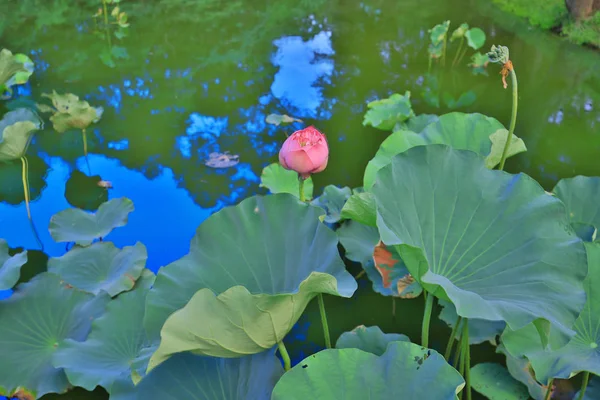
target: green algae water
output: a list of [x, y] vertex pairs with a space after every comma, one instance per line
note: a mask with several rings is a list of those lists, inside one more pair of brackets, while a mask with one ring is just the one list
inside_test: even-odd
[[[482, 52], [494, 44], [508, 45], [519, 79], [519, 112], [515, 133], [525, 141], [529, 151], [507, 160], [506, 171], [528, 173], [549, 191], [560, 178], [578, 175], [600, 175], [600, 53], [571, 44], [552, 34], [531, 29], [525, 23], [480, 0], [359, 1], [230, 1], [200, 0], [122, 1], [119, 7], [129, 15], [127, 36], [109, 42], [95, 31], [94, 15], [101, 1], [2, 0], [0, 6], [0, 46], [31, 56], [36, 70], [27, 85], [17, 88], [12, 100], [0, 102], [1, 112], [42, 100], [41, 93], [71, 92], [104, 109], [102, 120], [88, 129], [89, 167], [82, 155], [82, 136], [76, 132], [56, 133], [47, 119], [45, 129], [37, 134], [28, 152], [32, 215], [45, 251], [31, 251], [39, 248], [27, 219], [19, 165], [0, 165], [0, 234], [13, 248], [24, 247], [37, 257], [58, 256], [65, 252], [64, 245], [54, 243], [47, 230], [50, 216], [70, 206], [92, 209], [107, 198], [129, 197], [136, 205], [127, 225], [109, 236], [119, 247], [141, 241], [148, 247], [148, 267], [154, 271], [186, 254], [197, 225], [218, 209], [265, 190], [258, 185], [262, 168], [277, 160], [277, 153], [287, 134], [311, 123], [327, 135], [330, 148], [328, 169], [313, 177], [317, 196], [325, 185], [361, 187], [364, 168], [388, 133], [361, 125], [368, 101], [409, 90], [415, 113], [478, 112], [495, 117], [508, 127], [512, 91], [503, 89], [498, 65], [489, 65], [485, 74], [474, 75], [468, 64], [472, 50], [456, 67], [433, 65], [437, 85], [427, 79], [429, 28], [448, 19], [455, 29], [462, 21], [481, 28], [488, 36]], [[325, 298], [332, 340], [358, 325], [379, 325], [384, 331], [405, 333], [415, 342], [419, 339], [424, 299], [393, 301], [372, 291], [366, 278], [362, 278], [354, 299]], [[324, 346], [317, 305], [315, 300], [286, 340], [295, 361]], [[238, 165], [218, 170], [204, 165], [211, 152], [239, 155]], [[434, 316], [431, 331], [430, 346], [442, 351], [450, 330]], [[304, 121], [284, 128], [267, 124], [264, 119], [271, 113], [288, 114]], [[486, 360], [501, 361], [490, 346], [480, 345], [471, 349], [473, 364]], [[458, 106], [451, 101], [465, 94], [469, 100]], [[97, 187], [98, 180], [110, 182], [112, 189]], [[448, 49], [448, 59], [455, 57], [455, 44]], [[109, 47], [110, 61], [103, 57]]]

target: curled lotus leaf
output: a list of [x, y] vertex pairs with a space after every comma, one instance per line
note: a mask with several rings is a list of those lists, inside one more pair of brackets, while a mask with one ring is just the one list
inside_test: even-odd
[[341, 217], [341, 212], [347, 200], [352, 194], [351, 188], [346, 187], [340, 188], [334, 185], [329, 185], [325, 187], [322, 195], [312, 201], [311, 204], [322, 208], [326, 211], [326, 215], [324, 218], [324, 222], [329, 223], [335, 223], [340, 221]]
[[42, 94], [42, 96], [50, 99], [54, 108], [53, 109], [46, 106], [41, 106], [40, 109], [43, 112], [50, 111], [54, 114], [50, 118], [56, 131], [62, 133], [70, 129], [87, 129], [91, 124], [99, 121], [103, 113], [103, 107], [92, 107], [86, 100], [80, 100], [78, 96], [70, 93], [62, 94], [61, 95], [55, 91], [51, 94]]
[[10, 90], [11, 86], [18, 84], [25, 84], [33, 72], [34, 65], [30, 58], [24, 54], [13, 54], [9, 49], [2, 49], [0, 52], [0, 94], [6, 90]]
[[348, 219], [370, 226], [376, 226], [376, 205], [372, 194], [367, 192], [361, 192], [357, 193], [353, 193], [347, 200], [343, 206], [340, 215], [341, 219]]
[[363, 125], [369, 125], [379, 129], [389, 131], [393, 130], [396, 124], [404, 122], [414, 115], [411, 104], [409, 90], [403, 95], [396, 93], [387, 98], [373, 101], [367, 104], [368, 110], [364, 117]]
[[177, 352], [189, 351], [210, 356], [234, 357], [261, 352], [274, 346], [290, 331], [310, 300], [320, 293], [350, 297], [357, 288], [356, 280], [347, 272], [339, 255], [336, 234], [319, 220], [324, 210], [301, 202], [289, 193], [251, 197], [232, 207], [228, 207], [214, 214], [200, 225], [192, 241], [189, 254], [160, 270], [154, 286], [148, 295], [145, 324], [149, 333], [161, 329], [161, 345], [150, 361], [150, 369]]
[[35, 131], [41, 129], [43, 123], [34, 112], [25, 108], [19, 108], [5, 114], [0, 122], [0, 162], [5, 162], [18, 159], [25, 155], [28, 146]]
[[27, 261], [27, 251], [20, 252], [11, 257], [9, 254], [9, 249], [8, 244], [5, 239], [0, 239], [0, 291], [11, 289], [19, 280], [21, 268]]
[[553, 193], [565, 204], [570, 220], [572, 224], [585, 224], [593, 226], [597, 229], [600, 228], [600, 177], [577, 176], [572, 178], [561, 179], [553, 189]]
[[558, 334], [563, 345], [574, 335], [573, 325], [585, 303], [584, 279], [587, 273], [587, 260], [583, 243], [571, 229], [564, 205], [553, 196], [549, 196], [539, 184], [525, 174], [512, 175], [502, 171], [488, 169], [483, 158], [474, 152], [455, 149], [446, 145], [429, 145], [416, 147], [394, 157], [391, 163], [378, 172], [376, 182], [372, 189], [377, 205], [377, 224], [381, 239], [388, 246], [395, 246], [411, 274], [427, 291], [440, 298], [451, 301], [461, 317], [505, 322], [514, 331], [534, 322], [537, 327], [544, 326], [546, 330], [538, 329], [546, 341], [552, 331]]

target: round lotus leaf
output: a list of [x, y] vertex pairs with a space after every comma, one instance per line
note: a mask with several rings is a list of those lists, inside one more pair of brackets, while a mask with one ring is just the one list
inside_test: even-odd
[[91, 331], [85, 342], [67, 339], [56, 352], [54, 356], [54, 366], [64, 369], [71, 384], [93, 391], [96, 386], [102, 386], [110, 393], [114, 383], [125, 385], [132, 382], [132, 365], [138, 358], [142, 349], [148, 345], [145, 331], [143, 327], [143, 319], [146, 295], [154, 280], [154, 275], [150, 270], [145, 270], [143, 276], [137, 283], [135, 288], [131, 291], [120, 295], [115, 299], [108, 303], [105, 314], [95, 320], [92, 325]]
[[435, 351], [407, 342], [391, 342], [384, 354], [380, 356], [354, 348], [324, 350], [306, 358], [289, 371], [279, 380], [273, 392], [272, 400], [303, 400], [307, 399], [332, 400], [343, 399], [347, 400], [382, 399], [421, 399], [456, 400], [456, 394], [464, 387], [464, 381], [460, 374], [446, 362], [442, 356]]
[[35, 131], [40, 129], [42, 125], [41, 121], [33, 111], [25, 108], [19, 108], [5, 114], [0, 122], [0, 162], [12, 161], [20, 158], [24, 156], [28, 146]]
[[101, 186], [102, 179], [99, 175], [89, 176], [77, 170], [74, 170], [65, 185], [65, 198], [71, 206], [77, 208], [88, 211], [97, 211], [100, 205], [108, 201], [108, 192], [107, 188]]
[[368, 327], [361, 325], [348, 332], [344, 332], [338, 339], [335, 346], [337, 349], [354, 348], [380, 356], [384, 354], [389, 343], [398, 341], [411, 342], [408, 336], [402, 334], [390, 333], [386, 334], [377, 326]]
[[470, 374], [471, 384], [474, 390], [480, 393], [490, 400], [527, 400], [530, 398], [526, 387], [514, 379], [502, 365], [494, 363], [480, 363], [471, 368]]
[[56, 275], [49, 273], [43, 273], [33, 278], [30, 282], [19, 285], [11, 297], [0, 302], [0, 352], [2, 359], [0, 366], [0, 395], [10, 396], [18, 390], [37, 398], [47, 393], [63, 393], [69, 388], [69, 383], [63, 369], [54, 367], [52, 361], [57, 350], [62, 347], [66, 339], [81, 341], [87, 337], [92, 321], [103, 313], [109, 298], [106, 294], [94, 296], [69, 287]]
[[325, 187], [322, 195], [312, 201], [311, 204], [322, 208], [326, 211], [326, 215], [323, 221], [330, 224], [339, 222], [341, 218], [341, 211], [349, 197], [353, 194], [349, 187], [339, 188], [334, 185], [329, 185]]
[[9, 254], [9, 248], [6, 240], [0, 238], [0, 290], [10, 290], [17, 282], [19, 280], [21, 267], [27, 262], [27, 251], [20, 252], [11, 257]]
[[112, 199], [107, 202], [100, 205], [96, 213], [91, 213], [78, 209], [66, 209], [56, 214], [51, 218], [49, 228], [52, 238], [57, 242], [74, 242], [79, 245], [86, 246], [91, 244], [93, 240], [106, 237], [114, 228], [124, 226], [127, 222], [129, 213], [133, 211], [134, 207], [132, 201], [124, 197]]
[[266, 196], [256, 196], [246, 199], [236, 206], [226, 208], [214, 214], [199, 226], [190, 246], [190, 253], [160, 270], [153, 288], [148, 295], [145, 322], [148, 332], [154, 332], [161, 329], [161, 344], [153, 359], [152, 367], [175, 352], [192, 351], [210, 356], [233, 357], [256, 353], [272, 347], [286, 335], [300, 316], [309, 301], [320, 292], [349, 298], [357, 288], [356, 281], [346, 270], [337, 250], [337, 235], [320, 221], [324, 210], [301, 202], [289, 193]]
[[[501, 335], [507, 324], [503, 321], [494, 321], [475, 319], [468, 319], [469, 329], [469, 344], [479, 344], [488, 341], [493, 345], [497, 344], [496, 340], [497, 336]], [[443, 307], [438, 317], [445, 322], [451, 328], [453, 329], [458, 317], [456, 313], [456, 309], [452, 303], [445, 300], [439, 300], [439, 304]], [[460, 336], [457, 335], [456, 340], [460, 341]]]
[[[473, 151], [483, 156], [490, 157], [487, 161], [489, 168], [493, 168], [501, 159], [495, 155], [502, 152], [506, 139], [506, 132], [503, 137], [498, 132], [505, 132], [504, 126], [496, 119], [479, 114], [467, 114], [455, 112], [440, 116], [438, 120], [426, 126], [420, 134], [408, 131], [396, 131], [383, 141], [374, 158], [370, 160], [365, 170], [364, 181], [364, 190], [370, 190], [375, 180], [377, 171], [389, 164], [393, 157], [414, 147], [432, 144], [447, 144], [457, 149]], [[509, 157], [525, 150], [522, 140], [513, 138], [508, 156]]]
[[395, 245], [412, 276], [437, 297], [451, 301], [461, 317], [506, 322], [514, 331], [534, 322], [541, 325], [544, 321], [561, 335], [565, 344], [574, 333], [571, 328], [585, 303], [583, 280], [587, 273], [587, 261], [583, 243], [571, 229], [564, 206], [561, 201], [547, 194], [539, 184], [525, 174], [512, 175], [502, 171], [486, 169], [484, 158], [473, 152], [455, 149], [444, 144], [416, 147], [394, 157], [391, 163], [379, 171], [373, 190], [377, 205], [377, 222], [381, 240], [389, 246]]
[[587, 299], [585, 306], [575, 323], [574, 327], [576, 334], [567, 345], [553, 352], [542, 345], [532, 329], [524, 329], [514, 332], [506, 332], [503, 339], [508, 350], [514, 355], [525, 355], [529, 360], [539, 381], [545, 383], [554, 378], [560, 378], [567, 379], [576, 374], [585, 371], [600, 375], [600, 353], [599, 349], [600, 343], [600, 312], [600, 243], [586, 243], [589, 271], [584, 283]]
[[565, 204], [571, 223], [576, 224], [586, 224], [594, 226], [596, 229], [600, 227], [600, 177], [596, 177], [576, 176], [577, 177], [564, 179], [560, 180], [553, 190], [553, 193]]
[[[266, 187], [272, 193], [289, 193], [299, 198], [299, 181], [297, 172], [283, 168], [279, 163], [273, 163], [263, 169], [261, 176], [261, 187]], [[313, 195], [313, 182], [311, 176], [304, 181], [304, 194], [307, 199], [311, 199]]]
[[[111, 399], [127, 400], [170, 399], [201, 400], [234, 400], [269, 399], [274, 386], [284, 372], [279, 360], [274, 354], [274, 349], [267, 351], [249, 356], [237, 358], [216, 358], [196, 355], [189, 353], [177, 354], [150, 372], [135, 388], [132, 392], [124, 396], [115, 389], [111, 395]], [[123, 391], [130, 392], [131, 388], [124, 388]]]
[[63, 256], [50, 259], [48, 263], [48, 271], [57, 274], [67, 283], [81, 290], [95, 294], [104, 291], [113, 297], [124, 291], [131, 290], [140, 276], [145, 266], [147, 258], [147, 252], [145, 246], [138, 241], [134, 246], [127, 246], [120, 250], [111, 242], [97, 242], [88, 247], [82, 247], [76, 246]]
[[476, 50], [480, 49], [485, 43], [486, 37], [485, 32], [479, 28], [471, 28], [466, 32], [465, 37], [466, 37], [468, 46]]

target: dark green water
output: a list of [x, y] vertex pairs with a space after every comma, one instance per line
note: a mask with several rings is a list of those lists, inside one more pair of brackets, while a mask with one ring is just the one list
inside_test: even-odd
[[[17, 52], [29, 53], [37, 67], [28, 85], [19, 89], [16, 103], [0, 103], [0, 113], [17, 104], [40, 100], [40, 95], [54, 90], [74, 93], [105, 109], [102, 120], [89, 132], [91, 174], [112, 182], [108, 197], [131, 197], [136, 207], [127, 226], [116, 230], [109, 238], [120, 246], [140, 240], [148, 247], [148, 267], [154, 270], [186, 254], [196, 227], [215, 210], [262, 191], [257, 185], [262, 168], [277, 159], [278, 149], [288, 133], [301, 126], [278, 128], [265, 123], [266, 114], [275, 113], [297, 116], [327, 134], [331, 151], [328, 170], [314, 177], [317, 195], [326, 184], [361, 187], [364, 168], [388, 133], [361, 126], [367, 102], [397, 92], [411, 91], [415, 112], [441, 114], [451, 109], [434, 107], [424, 102], [428, 28], [449, 18], [455, 28], [462, 21], [482, 28], [488, 37], [484, 50], [493, 44], [508, 45], [519, 79], [519, 112], [516, 133], [524, 139], [529, 151], [506, 162], [508, 172], [524, 171], [550, 190], [559, 178], [577, 175], [600, 175], [597, 155], [600, 151], [600, 53], [567, 43], [551, 33], [538, 32], [489, 5], [487, 0], [325, 1], [233, 1], [200, 0], [122, 1], [121, 9], [130, 14], [129, 36], [112, 44], [126, 48], [127, 58], [116, 60], [116, 67], [108, 68], [98, 57], [108, 44], [93, 34], [93, 15], [100, 1], [0, 0], [0, 45]], [[91, 205], [105, 194], [83, 175], [90, 175], [82, 155], [80, 135], [74, 132], [59, 135], [49, 122], [29, 149], [32, 213], [48, 256], [63, 255], [65, 246], [54, 244], [47, 231], [50, 216], [67, 207]], [[371, 291], [369, 282], [363, 282], [358, 296], [352, 300], [325, 299], [333, 338], [359, 324], [378, 325], [385, 331], [403, 332], [418, 341], [423, 307], [422, 300], [397, 300], [394, 317], [391, 300]], [[439, 74], [442, 89], [456, 97], [469, 90], [477, 96], [474, 103], [457, 111], [485, 113], [509, 125], [511, 91], [502, 89], [498, 66], [488, 66], [489, 76], [473, 75], [465, 64]], [[27, 221], [19, 165], [0, 168], [0, 235], [13, 247], [38, 248]], [[296, 357], [315, 351], [322, 343], [318, 313], [314, 303], [288, 339]], [[213, 151], [229, 151], [240, 156], [240, 164], [225, 171], [204, 167], [204, 159]], [[433, 323], [432, 347], [442, 349], [449, 331], [437, 319]], [[491, 347], [479, 346], [472, 350], [474, 363], [493, 357]]]

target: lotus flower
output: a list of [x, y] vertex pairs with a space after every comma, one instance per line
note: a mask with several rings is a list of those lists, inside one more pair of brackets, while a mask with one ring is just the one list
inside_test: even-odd
[[311, 174], [323, 171], [327, 166], [329, 150], [326, 137], [314, 127], [312, 126], [295, 132], [286, 139], [279, 153], [279, 163], [286, 169], [295, 171], [304, 179], [308, 178]]

